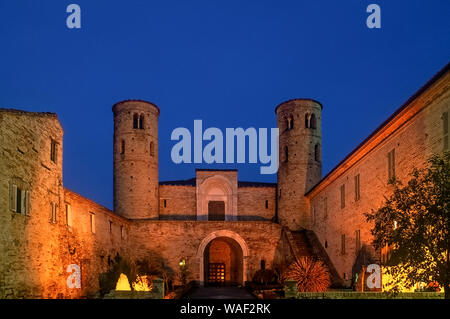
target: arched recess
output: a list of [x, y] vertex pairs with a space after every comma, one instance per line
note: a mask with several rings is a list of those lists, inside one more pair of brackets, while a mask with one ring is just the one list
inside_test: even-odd
[[204, 238], [200, 244], [198, 248], [196, 257], [197, 257], [199, 263], [200, 277], [200, 285], [204, 287], [205, 281], [205, 267], [204, 269], [205, 261], [204, 257], [205, 255], [205, 250], [211, 242], [215, 239], [222, 237], [229, 238], [233, 240], [238, 244], [242, 251], [242, 285], [247, 281], [247, 275], [249, 250], [247, 244], [243, 238], [238, 234], [230, 230], [219, 230], [211, 233]]
[[237, 191], [228, 179], [220, 175], [214, 175], [204, 180], [197, 188], [197, 220], [208, 220], [208, 203], [211, 201], [223, 201], [225, 204], [225, 220], [229, 221], [232, 220], [237, 220]]

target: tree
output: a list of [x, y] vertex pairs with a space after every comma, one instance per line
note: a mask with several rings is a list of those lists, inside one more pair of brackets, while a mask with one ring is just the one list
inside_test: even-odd
[[393, 192], [391, 196], [386, 198], [385, 205], [365, 215], [368, 222], [374, 222], [374, 228], [370, 231], [374, 237], [373, 244], [377, 249], [389, 247], [389, 258], [386, 263], [388, 274], [392, 276], [394, 288], [401, 281], [409, 289], [416, 283], [422, 282], [430, 286], [437, 284], [444, 288], [446, 300], [450, 298], [450, 274], [449, 251], [450, 246], [449, 233], [450, 167], [450, 151], [442, 155], [434, 155], [429, 159], [427, 168], [412, 170], [411, 178], [405, 187], [398, 181], [392, 180]]

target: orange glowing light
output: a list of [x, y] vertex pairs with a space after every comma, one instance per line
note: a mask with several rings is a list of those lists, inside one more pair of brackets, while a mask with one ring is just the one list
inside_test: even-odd
[[136, 281], [132, 283], [133, 289], [136, 291], [151, 291], [152, 289], [152, 282], [148, 276], [137, 276], [137, 277]]
[[122, 273], [120, 276], [118, 281], [116, 285], [116, 291], [131, 291], [131, 287], [130, 286], [129, 281], [126, 275]]

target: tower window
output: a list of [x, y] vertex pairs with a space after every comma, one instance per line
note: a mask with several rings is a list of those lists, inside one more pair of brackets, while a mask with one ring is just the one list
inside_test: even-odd
[[293, 122], [294, 124], [293, 120], [294, 122], [293, 116], [289, 116], [286, 120], [286, 129], [289, 130], [293, 129]]
[[345, 184], [341, 185], [340, 191], [341, 193], [341, 209], [344, 208], [345, 208]]
[[315, 157], [315, 161], [320, 162], [320, 156], [321, 158], [320, 154], [321, 156], [320, 151], [320, 145], [318, 144], [316, 144], [314, 150]]
[[260, 261], [261, 266], [261, 270], [265, 270], [266, 266], [266, 263], [264, 259], [261, 259], [261, 263]]
[[113, 222], [111, 221], [109, 221], [109, 230], [110, 236], [112, 234]]
[[289, 156], [288, 152], [288, 148], [286, 145], [284, 149], [285, 157], [285, 162], [288, 162], [288, 154]]
[[154, 154], [154, 143], [152, 142], [150, 142], [150, 156], [152, 156], [153, 158]]
[[139, 118], [139, 129], [144, 129], [144, 116], [142, 113]]
[[52, 162], [57, 163], [57, 151], [58, 149], [57, 145], [58, 143], [54, 140], [52, 138], [51, 143], [51, 145], [50, 158]]
[[165, 199], [164, 198], [163, 203], [164, 208], [168, 207], [167, 206], [167, 200]]
[[316, 129], [316, 125], [317, 126], [315, 114], [313, 114], [315, 113], [311, 114], [310, 121], [310, 128], [315, 129]]
[[138, 114], [135, 113], [133, 116], [133, 129], [138, 129], [139, 127], [138, 128], [139, 122], [139, 118]]
[[309, 128], [309, 114], [305, 114], [305, 127], [308, 128]]
[[268, 200], [265, 200], [265, 208], [268, 209], [269, 205]]
[[121, 154], [125, 154], [125, 140], [122, 140], [121, 143]]

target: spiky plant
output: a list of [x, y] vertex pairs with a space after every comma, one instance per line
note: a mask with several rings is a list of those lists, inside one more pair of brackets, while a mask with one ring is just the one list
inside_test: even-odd
[[283, 277], [287, 279], [295, 280], [297, 283], [297, 290], [300, 292], [322, 292], [327, 290], [331, 284], [330, 277], [329, 273], [326, 266], [319, 260], [314, 259], [309, 257], [304, 257], [297, 261], [296, 261], [290, 265]]

